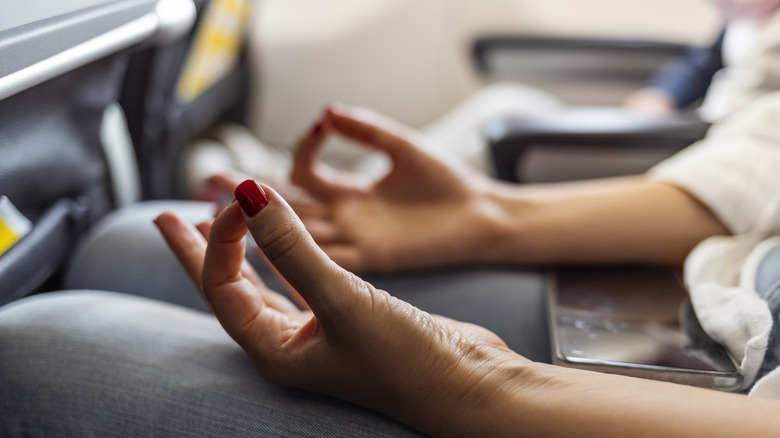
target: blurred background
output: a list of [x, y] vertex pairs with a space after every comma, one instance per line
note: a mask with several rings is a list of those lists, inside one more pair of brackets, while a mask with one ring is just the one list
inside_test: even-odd
[[[254, 84], [247, 123], [262, 141], [272, 145], [289, 145], [316, 117], [323, 105], [334, 100], [369, 107], [415, 127], [421, 127], [431, 122], [490, 81], [507, 78], [540, 87], [571, 104], [619, 104], [626, 93], [639, 84], [629, 78], [614, 78], [597, 86], [586, 80], [572, 80], [572, 75], [551, 76], [547, 70], [534, 71], [529, 64], [540, 60], [516, 59], [503, 66], [512, 72], [494, 71], [481, 75], [475, 67], [472, 51], [474, 40], [487, 35], [512, 35], [577, 38], [635, 39], [688, 44], [708, 44], [719, 30], [721, 22], [714, 8], [705, 0], [425, 0], [263, 0], [254, 2], [250, 30], [250, 53]], [[552, 69], [574, 71], [579, 67], [558, 61]], [[591, 56], [590, 63], [604, 62]]]

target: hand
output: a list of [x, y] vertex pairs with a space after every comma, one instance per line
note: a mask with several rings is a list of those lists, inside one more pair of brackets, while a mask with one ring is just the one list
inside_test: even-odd
[[624, 107], [637, 112], [653, 116], [667, 116], [672, 114], [677, 111], [676, 105], [669, 94], [662, 90], [651, 88], [640, 88], [628, 94], [624, 102]]
[[[278, 194], [266, 186], [267, 204], [257, 183], [250, 181], [239, 186], [237, 197], [252, 217], [245, 216], [235, 202], [217, 216], [211, 228], [204, 261], [203, 248], [194, 229], [172, 214], [161, 216], [157, 222], [187, 271], [195, 278], [202, 272], [202, 291], [225, 329], [248, 353], [266, 378], [279, 383], [335, 396], [377, 410], [424, 431], [435, 432], [454, 425], [458, 412], [469, 408], [465, 404], [482, 402], [484, 378], [506, 355], [516, 358], [496, 335], [480, 327], [432, 316], [377, 289], [333, 263], [315, 243], [295, 214]], [[278, 271], [305, 298], [314, 313], [305, 313], [269, 302], [273, 294], [247, 272], [244, 260], [244, 239], [248, 226], [259, 247]]]
[[[329, 108], [312, 131], [301, 139], [295, 157], [291, 180], [310, 194], [316, 202], [290, 201], [307, 228], [324, 251], [341, 266], [355, 272], [418, 269], [478, 261], [485, 253], [485, 242], [491, 238], [491, 229], [485, 216], [492, 210], [485, 205], [485, 193], [490, 191], [488, 178], [460, 169], [424, 152], [420, 146], [422, 141], [416, 133], [376, 114], [365, 110], [339, 106]], [[317, 153], [330, 133], [337, 133], [388, 155], [393, 165], [389, 173], [377, 181], [347, 177], [317, 161]]]
[[[167, 243], [182, 265], [197, 289], [202, 291], [202, 274], [205, 254], [212, 221], [206, 221], [194, 226], [173, 212], [165, 212], [154, 221]], [[241, 267], [241, 276], [256, 287], [267, 306], [289, 314], [299, 320], [308, 320], [311, 316], [311, 312], [305, 311], [301, 312], [298, 307], [284, 296], [269, 289], [248, 261], [244, 260]], [[283, 284], [290, 288], [289, 293], [299, 306], [308, 310], [303, 299], [281, 278]]]

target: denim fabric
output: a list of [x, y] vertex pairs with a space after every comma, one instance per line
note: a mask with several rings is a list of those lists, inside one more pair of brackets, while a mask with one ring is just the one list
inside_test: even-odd
[[773, 325], [769, 340], [769, 344], [759, 376], [762, 376], [776, 368], [780, 365], [780, 255], [780, 246], [773, 249], [767, 254], [758, 267], [756, 281], [757, 292], [767, 303], [773, 319]]

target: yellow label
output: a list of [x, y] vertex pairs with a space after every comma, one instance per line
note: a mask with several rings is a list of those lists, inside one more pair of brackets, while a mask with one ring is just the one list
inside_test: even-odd
[[0, 217], [0, 255], [6, 251], [18, 241], [22, 237], [13, 229]]
[[177, 96], [179, 101], [186, 103], [195, 99], [229, 73], [238, 63], [250, 14], [249, 0], [216, 0], [211, 3], [200, 25], [183, 70], [177, 85]]
[[21, 214], [6, 196], [0, 196], [0, 254], [2, 254], [28, 233], [32, 228], [32, 224], [26, 217]]

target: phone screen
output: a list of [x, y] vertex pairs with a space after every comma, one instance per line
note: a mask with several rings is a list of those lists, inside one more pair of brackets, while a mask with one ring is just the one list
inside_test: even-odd
[[707, 336], [696, 318], [679, 277], [669, 269], [652, 267], [608, 268], [580, 268], [570, 267], [557, 269], [551, 273], [549, 303], [554, 362], [565, 365], [729, 390], [737, 389], [742, 380], [735, 364], [722, 347]]

